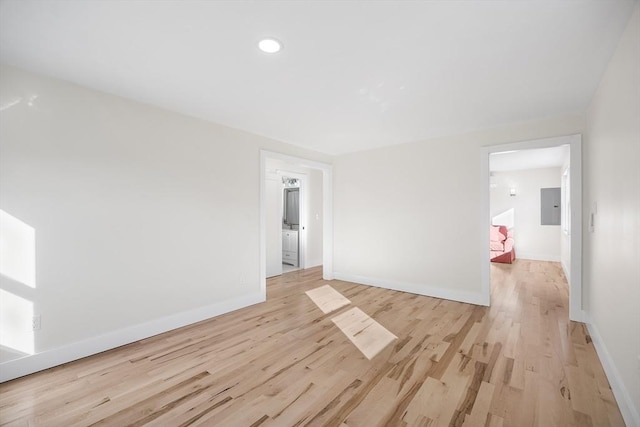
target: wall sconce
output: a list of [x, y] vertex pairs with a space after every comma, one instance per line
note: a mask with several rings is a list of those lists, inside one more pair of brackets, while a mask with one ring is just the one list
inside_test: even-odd
[[516, 189], [512, 187], [511, 189], [510, 187], [509, 193], [511, 197], [516, 196]]

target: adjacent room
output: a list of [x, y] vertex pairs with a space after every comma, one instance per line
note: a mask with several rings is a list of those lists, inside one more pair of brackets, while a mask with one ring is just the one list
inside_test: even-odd
[[190, 426], [640, 426], [640, 7], [637, 0], [517, 1], [232, 1], [0, 0], [0, 425], [15, 426]]
[[[492, 233], [491, 258], [492, 262], [511, 263], [516, 259], [516, 233], [517, 235], [517, 256], [521, 259], [561, 262], [566, 275], [570, 276], [568, 266], [570, 261], [567, 256], [570, 252], [570, 200], [569, 159], [570, 149], [568, 143], [553, 147], [540, 149], [499, 152], [490, 155], [490, 208]], [[504, 226], [502, 230], [494, 228]]]

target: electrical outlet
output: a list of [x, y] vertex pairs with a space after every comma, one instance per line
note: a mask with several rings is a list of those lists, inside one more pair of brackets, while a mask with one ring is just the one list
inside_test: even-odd
[[35, 331], [40, 330], [41, 328], [41, 316], [39, 315], [34, 315], [32, 318], [32, 330]]

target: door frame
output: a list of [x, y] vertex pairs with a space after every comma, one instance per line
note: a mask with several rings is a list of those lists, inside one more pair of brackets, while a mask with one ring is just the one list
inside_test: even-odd
[[260, 232], [260, 291], [266, 301], [266, 193], [265, 189], [266, 167], [266, 161], [269, 159], [283, 161], [295, 166], [319, 170], [323, 173], [323, 279], [328, 280], [333, 280], [333, 206], [332, 165], [327, 163], [320, 162], [280, 153], [267, 150], [260, 150], [260, 195], [260, 222], [259, 226]]
[[489, 240], [489, 226], [491, 222], [490, 207], [490, 176], [489, 157], [492, 153], [554, 147], [568, 144], [570, 148], [570, 179], [571, 185], [570, 202], [572, 207], [571, 212], [571, 224], [570, 245], [571, 249], [569, 287], [569, 320], [584, 322], [584, 315], [582, 307], [582, 153], [582, 134], [571, 135], [487, 146], [481, 147], [481, 237], [480, 246], [482, 255], [481, 272], [481, 291], [484, 299], [490, 306], [491, 293], [490, 270], [490, 259], [487, 244]]

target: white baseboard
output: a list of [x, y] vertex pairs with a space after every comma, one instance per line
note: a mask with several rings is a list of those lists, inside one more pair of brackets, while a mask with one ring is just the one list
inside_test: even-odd
[[333, 276], [334, 279], [395, 290], [433, 297], [478, 305], [489, 306], [489, 299], [480, 292], [477, 293], [464, 291], [454, 290], [444, 288], [405, 282], [394, 281], [355, 275], [345, 274], [334, 271]]
[[560, 262], [561, 260], [559, 255], [539, 254], [535, 253], [521, 252], [516, 249], [516, 258], [530, 260], [545, 261]]
[[321, 266], [323, 263], [322, 259], [317, 259], [315, 260], [307, 260], [305, 263], [305, 269]]
[[0, 364], [0, 383], [89, 356], [159, 334], [265, 301], [265, 295], [260, 293], [238, 298], [180, 313], [118, 330], [32, 355], [9, 361]]
[[628, 427], [640, 427], [640, 408], [635, 405], [640, 405], [640, 401], [634, 404], [628, 390], [625, 386], [622, 377], [606, 347], [604, 342], [596, 326], [593, 322], [589, 314], [585, 312], [584, 315], [586, 325], [597, 353], [599, 357], [621, 413], [625, 422]]

